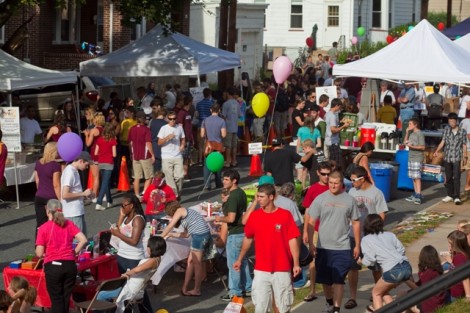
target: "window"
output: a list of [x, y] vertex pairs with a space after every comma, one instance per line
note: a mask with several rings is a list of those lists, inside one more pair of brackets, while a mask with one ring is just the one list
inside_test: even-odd
[[375, 28], [381, 28], [382, 26], [382, 0], [373, 0], [372, 9], [372, 27]]
[[103, 1], [99, 0], [97, 4], [97, 8], [96, 23], [95, 21], [97, 28], [97, 38], [96, 40], [98, 45], [102, 45], [104, 36], [104, 18], [103, 20], [104, 12]]
[[79, 25], [79, 7], [77, 7], [76, 2], [72, 0], [68, 0], [62, 8], [57, 8], [56, 11], [55, 27], [54, 42], [57, 44], [66, 44], [75, 43], [79, 41], [79, 31], [78, 33]]
[[302, 0], [291, 0], [291, 19], [290, 28], [302, 28], [302, 20], [303, 18], [302, 13], [303, 11]]
[[339, 6], [328, 6], [328, 19], [327, 24], [328, 22], [328, 27], [338, 27], [339, 25]]
[[2, 26], [4, 27], [0, 27], [0, 43], [4, 43], [5, 41], [5, 37], [4, 39], [5, 34], [4, 33], [4, 28], [6, 27]]

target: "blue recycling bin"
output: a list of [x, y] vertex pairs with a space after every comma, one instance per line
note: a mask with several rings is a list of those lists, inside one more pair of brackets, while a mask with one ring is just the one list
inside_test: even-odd
[[370, 170], [375, 183], [375, 186], [383, 192], [386, 202], [390, 201], [391, 195], [391, 186], [393, 171], [393, 166], [389, 164], [375, 163], [370, 163]]
[[413, 186], [413, 182], [411, 178], [409, 178], [408, 173], [408, 159], [409, 151], [407, 150], [398, 150], [397, 152], [396, 150], [395, 160], [400, 166], [399, 165], [397, 184], [397, 189], [404, 190], [408, 190], [412, 191], [414, 190]]

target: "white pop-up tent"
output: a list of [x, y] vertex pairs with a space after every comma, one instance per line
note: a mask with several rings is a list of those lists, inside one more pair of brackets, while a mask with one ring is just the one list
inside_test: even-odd
[[36, 88], [71, 83], [76, 84], [78, 75], [77, 72], [71, 71], [67, 72], [51, 70], [38, 67], [28, 63], [24, 62], [5, 52], [0, 50], [0, 91], [10, 92], [12, 91], [32, 88]]
[[454, 41], [455, 44], [463, 48], [469, 52], [470, 52], [470, 34], [468, 34]]
[[333, 75], [338, 76], [351, 76], [373, 78], [378, 78], [395, 81], [405, 80], [422, 82], [433, 81], [452, 83], [465, 83], [470, 82], [470, 52], [456, 45], [426, 20], [423, 20], [405, 35], [386, 47], [367, 57], [347, 64], [333, 66]]
[[161, 25], [157, 25], [141, 38], [113, 52], [95, 59], [85, 61], [80, 63], [80, 74], [91, 76], [130, 77], [197, 75], [240, 67], [240, 57], [234, 53], [209, 46], [178, 33], [170, 33], [166, 35], [164, 29]]

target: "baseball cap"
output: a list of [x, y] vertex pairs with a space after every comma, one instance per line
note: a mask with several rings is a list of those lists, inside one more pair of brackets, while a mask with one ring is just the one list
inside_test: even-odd
[[76, 159], [77, 160], [82, 160], [86, 162], [90, 162], [91, 161], [91, 157], [89, 153], [86, 151], [82, 151]]
[[285, 143], [282, 139], [274, 138], [272, 141], [271, 145], [274, 146], [279, 146], [283, 144], [285, 144]]
[[259, 186], [266, 184], [270, 184], [273, 185], [275, 184], [274, 179], [273, 177], [268, 175], [264, 175], [259, 178], [258, 185]]

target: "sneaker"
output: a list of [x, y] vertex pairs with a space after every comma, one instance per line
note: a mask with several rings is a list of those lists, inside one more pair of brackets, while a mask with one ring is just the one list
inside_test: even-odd
[[189, 175], [185, 175], [183, 181], [186, 182], [190, 182], [191, 180], [191, 179]]
[[452, 198], [453, 197], [447, 196], [446, 197], [442, 199], [442, 202], [448, 203], [452, 201], [454, 199]]
[[404, 199], [407, 201], [410, 202], [415, 202], [416, 198], [415, 193], [412, 194], [412, 195]]
[[229, 295], [231, 294], [227, 294], [225, 295], [220, 297], [221, 300], [227, 302], [231, 302], [231, 301], [233, 297], [234, 296]]
[[310, 287], [311, 283], [310, 284], [310, 280], [307, 280], [305, 284], [302, 286], [298, 287], [294, 287], [295, 290], [297, 290]]
[[107, 202], [106, 207], [109, 208], [113, 207], [113, 203], [111, 203]]
[[252, 294], [251, 291], [243, 291], [242, 296], [245, 297], [251, 297]]
[[420, 197], [416, 197], [413, 202], [413, 203], [418, 205], [422, 204], [422, 199]]
[[329, 303], [326, 303], [324, 309], [323, 308], [322, 313], [333, 313], [334, 306], [333, 308], [333, 306], [328, 304]]
[[454, 200], [454, 204], [457, 205], [461, 205], [462, 203], [460, 199], [459, 198], [455, 198]]
[[95, 209], [95, 210], [99, 211], [103, 211], [107, 209], [106, 208], [99, 204], [96, 204]]
[[96, 203], [97, 202], [97, 198], [96, 197], [91, 200], [92, 203]]

